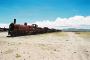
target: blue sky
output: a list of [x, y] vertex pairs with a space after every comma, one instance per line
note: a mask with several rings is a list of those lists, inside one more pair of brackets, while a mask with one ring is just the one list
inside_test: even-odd
[[0, 23], [11, 23], [13, 20], [13, 18], [16, 18], [18, 23], [29, 22], [27, 23], [32, 22], [46, 20], [54, 20], [58, 17], [62, 17], [65, 18], [74, 16], [78, 15], [85, 16], [90, 16], [90, 0], [0, 0]]

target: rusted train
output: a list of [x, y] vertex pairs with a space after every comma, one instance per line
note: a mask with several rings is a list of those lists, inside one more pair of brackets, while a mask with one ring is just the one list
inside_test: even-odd
[[43, 27], [45, 28], [38, 27], [38, 25], [37, 24], [27, 25], [27, 23], [24, 23], [24, 25], [16, 24], [16, 19], [14, 19], [14, 23], [11, 23], [9, 26], [8, 35], [13, 36], [20, 36], [25, 35], [38, 34], [42, 33], [53, 32], [60, 31], [62, 30], [50, 29], [47, 27]]

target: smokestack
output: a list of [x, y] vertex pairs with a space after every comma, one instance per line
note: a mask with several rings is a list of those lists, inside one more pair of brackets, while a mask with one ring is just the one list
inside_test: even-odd
[[27, 26], [27, 23], [25, 21], [24, 25]]
[[14, 24], [16, 24], [16, 19], [14, 19]]

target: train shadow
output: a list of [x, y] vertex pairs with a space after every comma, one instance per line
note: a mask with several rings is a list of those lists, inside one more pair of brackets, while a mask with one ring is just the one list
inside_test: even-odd
[[16, 37], [25, 36], [36, 35], [40, 35], [38, 34], [28, 34], [26, 35], [19, 35], [11, 36], [9, 35], [5, 37]]
[[8, 37], [18, 37], [16, 36], [5, 36]]
[[[35, 33], [22, 35], [20, 34], [21, 35], [16, 35], [12, 36], [8, 35], [7, 37], [16, 37], [25, 36], [36, 35], [49, 33], [55, 33], [53, 32], [46, 32], [44, 33]], [[56, 31], [54, 32], [58, 32], [60, 31]]]

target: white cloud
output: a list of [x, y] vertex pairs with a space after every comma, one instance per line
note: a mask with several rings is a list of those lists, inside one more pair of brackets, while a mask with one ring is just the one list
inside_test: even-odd
[[[82, 28], [80, 27], [85, 28], [86, 27], [87, 28], [89, 28], [90, 24], [90, 16], [72, 16], [74, 17], [64, 18], [60, 18], [62, 17], [55, 18], [57, 19], [53, 21], [49, 20], [37, 21], [34, 23], [41, 27], [45, 27], [54, 28], [60, 29], [65, 28], [69, 28], [71, 27], [74, 28], [72, 27], [77, 28]], [[0, 27], [8, 27], [10, 25], [8, 24], [0, 24]], [[88, 26], [89, 27], [87, 27], [87, 26]], [[83, 27], [83, 26], [84, 26], [84, 27]]]
[[80, 25], [90, 25], [90, 16], [85, 16], [87, 17], [83, 16], [75, 16], [67, 18], [62, 18], [58, 17], [57, 19], [53, 21], [48, 20], [44, 21], [46, 20], [42, 21], [40, 21], [34, 22], [41, 27], [45, 27], [46, 26], [50, 28], [61, 28], [63, 26], [73, 27], [76, 28], [80, 27]]

